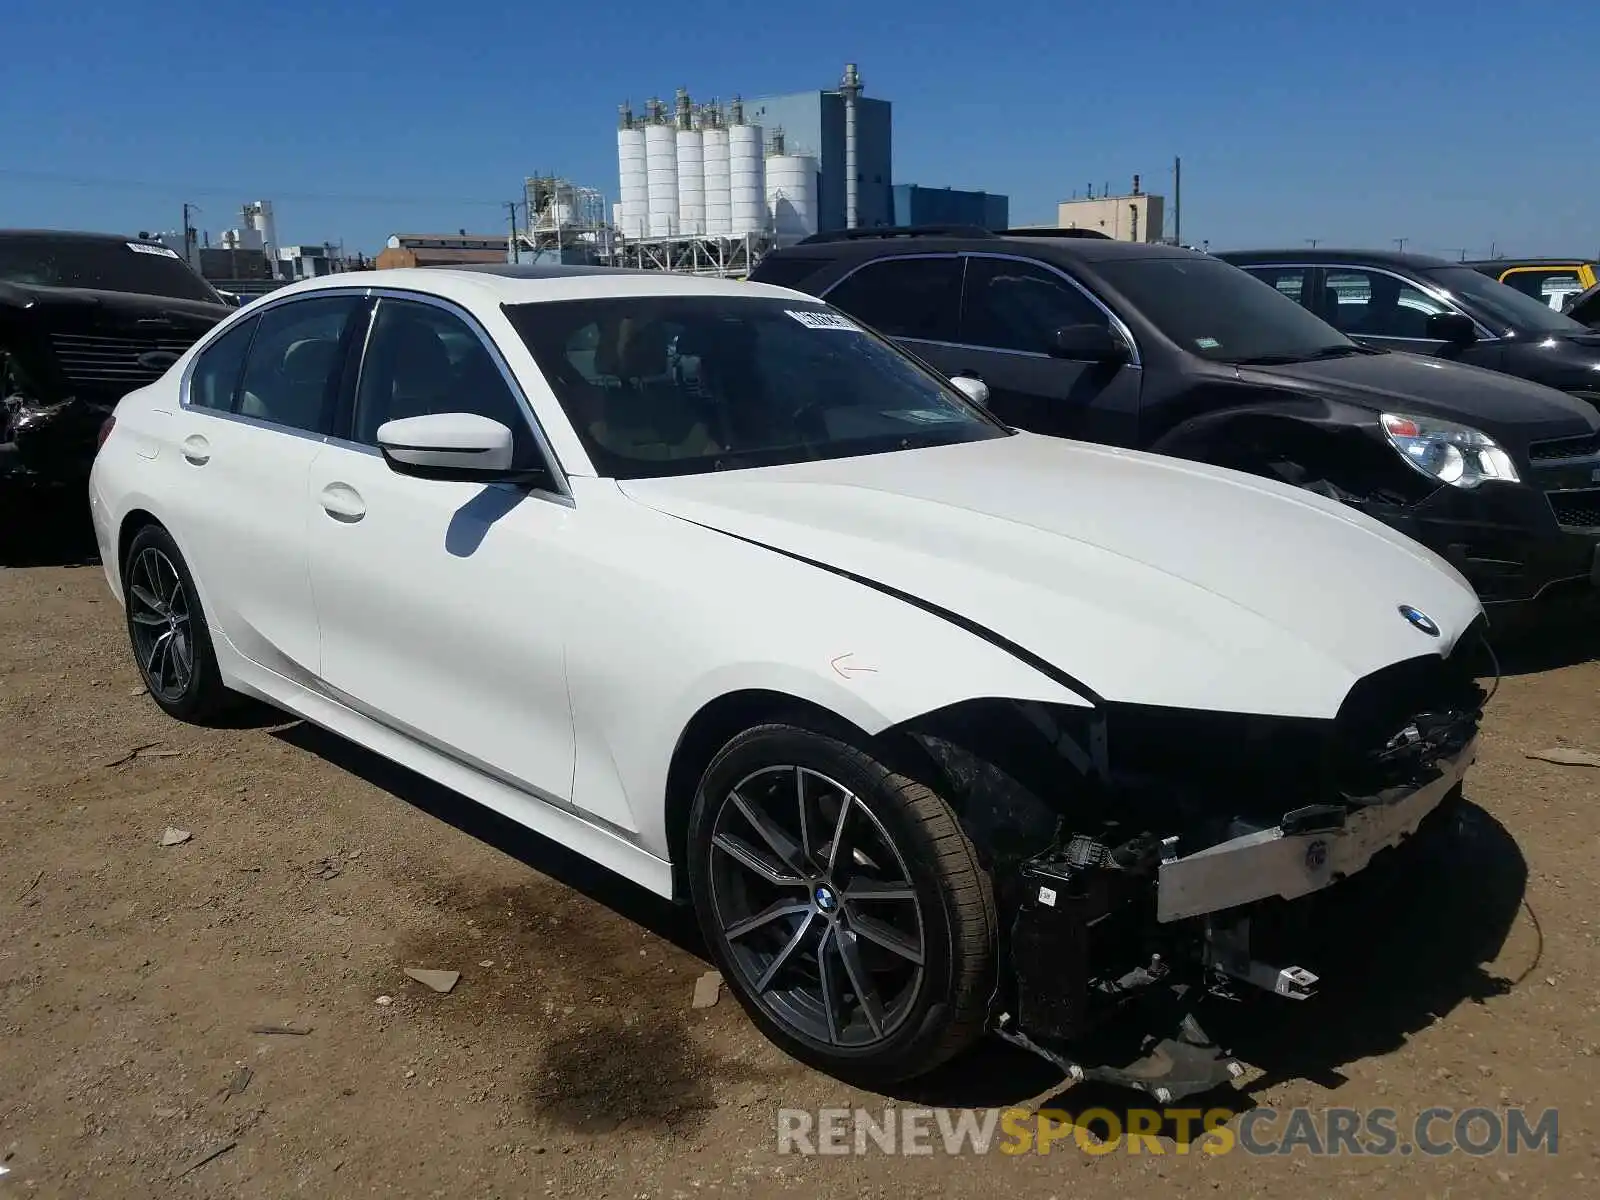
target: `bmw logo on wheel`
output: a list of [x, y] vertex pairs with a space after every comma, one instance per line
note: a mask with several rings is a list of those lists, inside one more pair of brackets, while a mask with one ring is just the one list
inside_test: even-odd
[[1438, 637], [1440, 633], [1440, 628], [1428, 615], [1410, 605], [1402, 604], [1397, 608], [1400, 614], [1417, 629], [1430, 636]]

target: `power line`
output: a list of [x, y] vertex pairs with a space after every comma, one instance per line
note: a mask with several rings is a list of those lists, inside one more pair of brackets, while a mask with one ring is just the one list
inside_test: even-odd
[[165, 183], [123, 178], [79, 176], [57, 173], [9, 169], [0, 169], [0, 179], [75, 187], [118, 188], [140, 189], [173, 195], [207, 195], [233, 197], [258, 193], [269, 193], [274, 199], [305, 202], [343, 202], [368, 204], [419, 205], [465, 205], [501, 208], [503, 201], [457, 196], [403, 196], [392, 194], [360, 194], [301, 192], [287, 192], [272, 188], [232, 186], [198, 186], [181, 182]]

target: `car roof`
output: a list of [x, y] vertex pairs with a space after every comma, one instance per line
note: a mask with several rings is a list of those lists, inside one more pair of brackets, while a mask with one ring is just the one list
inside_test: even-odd
[[1262, 249], [1215, 252], [1217, 257], [1236, 264], [1273, 263], [1323, 265], [1353, 265], [1362, 264], [1428, 271], [1449, 267], [1458, 267], [1464, 264], [1435, 256], [1379, 250], [1301, 247], [1289, 249]]
[[715, 277], [705, 277], [664, 271], [556, 264], [472, 264], [380, 269], [332, 274], [296, 283], [267, 294], [274, 299], [330, 289], [394, 289], [420, 292], [468, 304], [510, 305], [572, 299], [594, 299], [612, 296], [717, 296], [783, 299], [815, 304], [817, 299], [786, 288]]
[[59, 242], [72, 241], [85, 243], [118, 244], [135, 243], [153, 245], [161, 245], [157, 239], [148, 236], [144, 237], [101, 232], [51, 229], [7, 228], [0, 230], [0, 240], [33, 240], [46, 239]]
[[961, 252], [1003, 254], [1061, 262], [1096, 262], [1159, 258], [1203, 257], [1200, 252], [1166, 244], [1118, 241], [1109, 238], [1064, 236], [1057, 230], [1047, 229], [1033, 235], [1018, 232], [959, 234], [919, 234], [912, 236], [888, 233], [881, 237], [865, 235], [833, 240], [807, 241], [772, 252], [768, 257], [863, 261], [880, 257]]
[[1467, 260], [1460, 264], [1481, 270], [1494, 268], [1504, 270], [1520, 267], [1555, 266], [1576, 266], [1592, 264], [1596, 261], [1588, 256], [1575, 255], [1570, 257], [1522, 257]]

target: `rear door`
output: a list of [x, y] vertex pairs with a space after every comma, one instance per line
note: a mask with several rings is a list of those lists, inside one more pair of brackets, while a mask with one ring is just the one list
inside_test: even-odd
[[952, 368], [959, 361], [955, 345], [960, 313], [963, 261], [959, 254], [951, 253], [894, 256], [870, 261], [822, 292], [824, 300], [899, 343], [908, 351], [946, 375], [959, 373]]
[[315, 293], [270, 306], [233, 326], [196, 356], [174, 424], [175, 444], [159, 452], [184, 499], [174, 514], [172, 531], [196, 575], [211, 626], [247, 659], [301, 683], [317, 673], [319, 643], [306, 560], [308, 475], [336, 409], [351, 341], [363, 326], [368, 300], [355, 293]]
[[1048, 264], [1011, 256], [973, 253], [967, 259], [957, 345], [945, 351], [950, 373], [978, 377], [990, 388], [990, 410], [1007, 423], [1033, 432], [1122, 445], [1136, 444], [1141, 373], [1135, 350], [1133, 363], [1088, 363], [1056, 357], [1050, 352], [1054, 333], [1065, 326], [1089, 324], [1116, 329], [1131, 344], [1131, 339], [1109, 311], [1065, 272]]

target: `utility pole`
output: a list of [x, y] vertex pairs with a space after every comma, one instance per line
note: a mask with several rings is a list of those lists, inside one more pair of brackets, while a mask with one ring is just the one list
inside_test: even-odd
[[1411, 239], [1404, 237], [1393, 239], [1399, 252], [1404, 254], [1405, 243]]
[[506, 202], [509, 217], [510, 239], [510, 245], [513, 263], [520, 263], [520, 250], [517, 238], [517, 201]]
[[1182, 246], [1181, 227], [1182, 203], [1181, 194], [1181, 157], [1175, 156], [1174, 161], [1174, 241], [1176, 245]]
[[195, 239], [190, 217], [191, 212], [201, 211], [197, 207], [186, 201], [183, 205], [183, 230], [184, 260], [192, 268], [198, 269], [196, 262], [196, 257], [194, 243]]
[[1312, 249], [1315, 249], [1321, 239], [1317, 238], [1307, 238], [1306, 241]]

